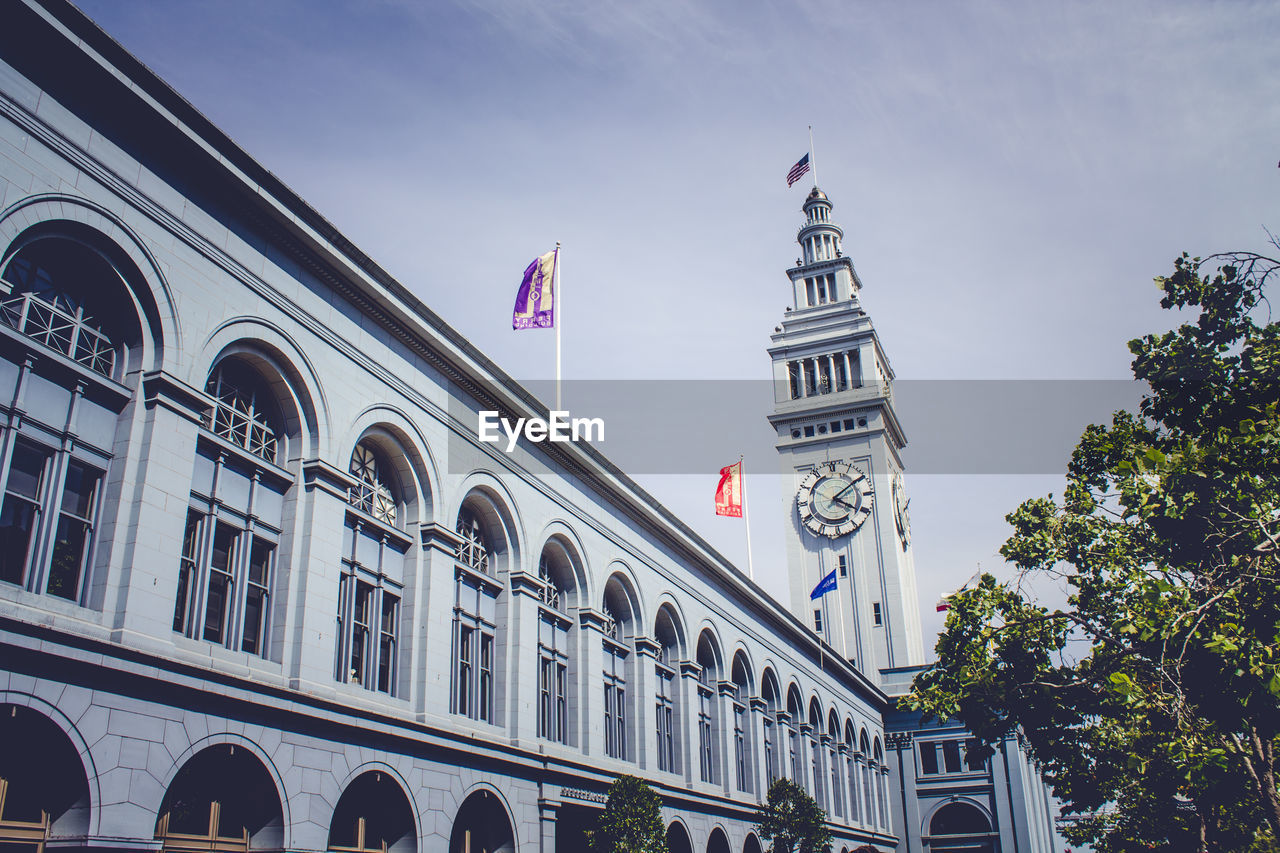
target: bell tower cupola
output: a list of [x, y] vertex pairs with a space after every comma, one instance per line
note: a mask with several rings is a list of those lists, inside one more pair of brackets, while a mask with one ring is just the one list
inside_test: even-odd
[[784, 475], [792, 481], [784, 500], [793, 612], [842, 656], [876, 681], [883, 670], [915, 665], [923, 660], [901, 452], [907, 443], [893, 400], [893, 372], [874, 327], [859, 298], [862, 284], [843, 246], [843, 229], [832, 218], [833, 203], [816, 185], [803, 202], [805, 218], [796, 235], [801, 255], [787, 272], [794, 299], [771, 338], [775, 401], [771, 422]]

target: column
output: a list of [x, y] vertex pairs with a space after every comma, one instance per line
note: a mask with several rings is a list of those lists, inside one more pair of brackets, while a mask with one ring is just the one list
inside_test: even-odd
[[539, 818], [539, 853], [556, 853], [556, 835], [557, 811], [559, 803], [540, 798], [538, 802]]
[[854, 382], [849, 357], [848, 351], [846, 350], [839, 353], [843, 363], [846, 382], [845, 387], [846, 390], [854, 387]]
[[[726, 797], [738, 791], [736, 752], [736, 745], [734, 739], [734, 718], [733, 699], [737, 690], [737, 685], [731, 681], [720, 681], [717, 686], [716, 707], [717, 750], [719, 754], [719, 778]], [[744, 755], [744, 763], [749, 757]]]
[[[754, 773], [752, 790], [758, 803], [764, 801], [770, 783], [765, 756], [764, 733], [766, 716], [769, 712], [764, 698], [754, 697], [749, 700], [748, 722], [748, 746], [750, 753], [749, 772]], [[775, 723], [774, 750], [775, 767], [778, 756], [777, 728]]]
[[[144, 375], [145, 411], [141, 447], [148, 448], [133, 474], [117, 484], [104, 479], [105, 500], [118, 499], [123, 506], [137, 506], [137, 519], [131, 526], [123, 516], [116, 525], [115, 540], [98, 543], [99, 552], [110, 547], [113, 567], [124, 548], [132, 548], [134, 558], [122, 568], [90, 577], [89, 600], [100, 604], [115, 632], [112, 639], [120, 643], [127, 634], [129, 643], [137, 647], [143, 637], [153, 638], [160, 644], [170, 644], [187, 507], [190, 495], [198, 432], [209, 398], [174, 377], [160, 371]], [[21, 369], [14, 406], [25, 411], [25, 399], [35, 359], [28, 357]]]
[[676, 715], [680, 722], [681, 730], [677, 751], [681, 757], [682, 767], [687, 785], [691, 785], [695, 781], [701, 781], [699, 748], [700, 744], [698, 721], [699, 702], [697, 689], [701, 666], [695, 662], [685, 660], [679, 664], [675, 688], [678, 693]]
[[453, 530], [433, 522], [419, 527], [421, 563], [419, 571], [423, 584], [415, 618], [410, 624], [418, 625], [414, 643], [423, 649], [421, 663], [413, 664], [410, 680], [415, 709], [420, 719], [444, 717], [450, 713], [453, 669], [453, 616], [450, 607], [437, 606], [439, 602], [452, 602], [455, 594], [455, 556], [461, 540]]
[[656, 689], [655, 663], [660, 650], [659, 644], [649, 638], [636, 637], [634, 641], [634, 663], [632, 669], [634, 676], [628, 682], [629, 706], [627, 710], [630, 718], [629, 731], [633, 739], [632, 753], [638, 767], [653, 774], [658, 768], [656, 724], [654, 717], [654, 705]]
[[602, 685], [603, 657], [602, 641], [607, 620], [602, 612], [589, 608], [578, 608], [580, 641], [577, 645], [580, 652], [578, 675], [574, 680], [578, 686], [577, 697], [569, 696], [570, 708], [576, 707], [578, 740], [577, 744], [584, 754], [592, 756], [601, 756], [605, 755], [603, 725], [603, 689]]
[[508, 686], [505, 701], [500, 706], [506, 714], [501, 720], [507, 729], [513, 745], [532, 744], [537, 741], [538, 705], [538, 650], [539, 608], [544, 582], [534, 575], [521, 570], [509, 572], [509, 588], [510, 600], [505, 640], [500, 636], [498, 641], [504, 645], [506, 675], [496, 679]]
[[779, 711], [775, 714], [778, 751], [778, 770], [779, 778], [785, 778], [795, 782], [792, 770], [790, 755], [790, 736], [791, 732], [790, 715], [784, 711]]
[[811, 780], [810, 736], [812, 732], [812, 728], [808, 722], [801, 722], [798, 727], [798, 738], [797, 749], [799, 774], [801, 778], [794, 780], [812, 796], [816, 793]]

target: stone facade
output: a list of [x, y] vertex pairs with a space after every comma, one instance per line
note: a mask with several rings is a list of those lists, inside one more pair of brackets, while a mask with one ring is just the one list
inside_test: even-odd
[[617, 774], [641, 775], [663, 796], [672, 850], [759, 851], [751, 819], [770, 775], [793, 775], [827, 805], [836, 849], [895, 847], [883, 737], [887, 698], [869, 678], [821, 650], [812, 633], [588, 445], [522, 445], [510, 455], [476, 439], [478, 411], [545, 416], [545, 408], [73, 7], [58, 0], [13, 0], [0, 27], [0, 510], [0, 843], [44, 847], [182, 851], [574, 851]]

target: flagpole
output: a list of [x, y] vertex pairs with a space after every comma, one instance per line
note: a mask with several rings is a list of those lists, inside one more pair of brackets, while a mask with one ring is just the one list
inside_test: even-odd
[[750, 580], [754, 581], [754, 577], [748, 512], [747, 505], [747, 496], [745, 472], [745, 467], [742, 454], [740, 454], [740, 469], [743, 515], [744, 526], [746, 534], [747, 560]]
[[812, 166], [814, 185], [815, 189], [818, 185], [817, 173], [816, 166], [816, 157], [814, 151], [814, 146], [812, 125], [809, 125], [810, 147], [810, 162]]
[[553, 265], [553, 303], [555, 314], [554, 322], [555, 332], [556, 411], [562, 410], [561, 384], [561, 328], [563, 321], [563, 311], [562, 276], [560, 271], [559, 254], [561, 244], [557, 240]]

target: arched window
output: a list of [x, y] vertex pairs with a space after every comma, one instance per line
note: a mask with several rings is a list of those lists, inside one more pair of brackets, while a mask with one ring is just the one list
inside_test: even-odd
[[456, 530], [461, 539], [457, 553], [457, 562], [469, 569], [485, 574], [490, 572], [491, 553], [486, 541], [479, 519], [473, 513], [465, 512], [460, 514]]
[[777, 716], [779, 709], [779, 693], [776, 678], [772, 670], [766, 670], [762, 680], [761, 697], [765, 704], [765, 710], [762, 728], [762, 736], [767, 782], [770, 787], [780, 776], [777, 739]]
[[655, 665], [656, 682], [655, 693], [655, 720], [657, 737], [658, 769], [676, 774], [680, 771], [677, 748], [680, 729], [676, 709], [675, 676], [680, 654], [680, 642], [675, 620], [669, 607], [664, 606], [659, 612], [655, 627], [655, 639], [659, 645], [659, 653]]
[[878, 827], [887, 831], [889, 827], [887, 799], [888, 793], [887, 780], [888, 770], [884, 762], [882, 746], [877, 736], [874, 743], [874, 771], [877, 796], [877, 811]]
[[283, 840], [282, 810], [276, 789], [262, 763], [244, 747], [217, 745], [201, 750], [184, 765], [165, 794], [154, 833], [166, 853], [245, 853], [252, 849], [279, 849]]
[[869, 742], [865, 729], [860, 733], [858, 761], [860, 767], [861, 787], [863, 794], [862, 820], [865, 825], [873, 826], [875, 822], [874, 817], [874, 801], [875, 797], [872, 784], [872, 770], [870, 765], [871, 757]]
[[206, 426], [216, 435], [260, 458], [272, 463], [276, 463], [283, 429], [274, 395], [265, 386], [260, 375], [240, 359], [223, 359], [211, 374], [206, 385], [206, 392], [214, 398], [214, 405], [209, 414]]
[[823, 810], [828, 808], [822, 765], [823, 751], [820, 745], [820, 741], [823, 731], [823, 720], [820, 708], [815, 698], [810, 700], [808, 719], [809, 748], [814, 799]]
[[348, 786], [335, 806], [329, 834], [328, 849], [334, 853], [417, 853], [417, 834], [412, 809], [402, 789], [383, 771], [374, 770], [363, 773]]
[[405, 558], [412, 541], [395, 527], [402, 501], [384, 452], [368, 438], [354, 446], [349, 468], [356, 481], [347, 494], [351, 508], [346, 515], [337, 619], [336, 679], [393, 695], [397, 694], [401, 604], [405, 581]]
[[277, 552], [283, 531], [285, 499], [292, 485], [292, 476], [274, 465], [285, 432], [279, 404], [263, 375], [245, 357], [234, 355], [222, 359], [211, 372], [207, 387], [216, 400], [198, 444], [192, 488], [183, 540], [172, 630], [231, 649], [269, 658], [273, 592], [277, 572]]
[[90, 809], [88, 780], [80, 756], [64, 732], [46, 716], [30, 708], [0, 703], [0, 803], [0, 850], [16, 852], [29, 851], [42, 852], [49, 836], [83, 836], [87, 833]]
[[631, 759], [629, 734], [630, 718], [627, 687], [634, 622], [632, 600], [620, 579], [615, 576], [606, 585], [603, 603], [605, 625], [603, 640], [604, 728], [606, 756], [626, 760]]
[[0, 275], [0, 339], [5, 345], [7, 369], [0, 371], [0, 581], [83, 604], [88, 602], [93, 556], [102, 514], [114, 512], [102, 498], [116, 437], [117, 418], [132, 393], [122, 384], [129, 347], [140, 340], [141, 328], [120, 274], [107, 257], [77, 239], [48, 236], [27, 241], [5, 260]]
[[734, 655], [731, 677], [734, 687], [731, 699], [732, 712], [735, 774], [737, 789], [749, 793], [755, 790], [755, 771], [752, 753], [754, 745], [750, 742], [749, 708], [751, 687], [750, 682], [750, 671], [745, 657], [741, 651]]
[[995, 848], [991, 824], [980, 808], [965, 802], [952, 802], [944, 805], [935, 812], [929, 822], [929, 849], [941, 851], [971, 851], [975, 853], [989, 853]]
[[543, 585], [539, 610], [538, 656], [538, 733], [540, 737], [559, 743], [570, 743], [571, 680], [570, 634], [572, 625], [568, 610], [575, 587], [572, 561], [564, 545], [555, 539], [546, 542], [539, 559], [539, 577]]
[[788, 690], [787, 703], [787, 712], [790, 724], [787, 731], [789, 762], [792, 781], [808, 792], [809, 784], [802, 762], [802, 755], [799, 731], [800, 726], [804, 719], [804, 715], [798, 690], [793, 683]]
[[851, 720], [846, 720], [844, 731], [844, 745], [845, 761], [849, 792], [849, 819], [851, 823], [861, 822], [857, 777], [857, 744]]
[[837, 816], [844, 816], [844, 800], [843, 793], [844, 787], [841, 781], [841, 763], [839, 759], [840, 731], [839, 723], [833, 708], [828, 714], [827, 729], [827, 756], [828, 760], [833, 814]]
[[84, 301], [105, 289], [107, 284], [120, 281], [119, 274], [102, 255], [80, 242], [64, 238], [37, 239], [25, 245], [8, 261], [0, 278], [0, 322], [78, 364], [107, 378], [118, 378], [119, 346], [108, 326]]
[[717, 700], [718, 683], [723, 679], [719, 651], [714, 637], [707, 629], [700, 633], [696, 654], [696, 661], [699, 666], [699, 676], [697, 684], [701, 781], [713, 784], [719, 784], [719, 767], [721, 759], [719, 704]]
[[397, 501], [392, 489], [386, 468], [373, 444], [366, 440], [357, 444], [352, 454], [349, 469], [356, 482], [349, 492], [348, 499], [351, 504], [381, 522], [393, 527], [397, 525]]
[[456, 529], [460, 538], [455, 562], [454, 657], [452, 706], [454, 713], [485, 723], [496, 724], [494, 695], [496, 672], [496, 642], [498, 598], [502, 588], [489, 576], [494, 562], [491, 527], [497, 524], [480, 513], [492, 509], [476, 500], [474, 505], [465, 505], [459, 514]]

